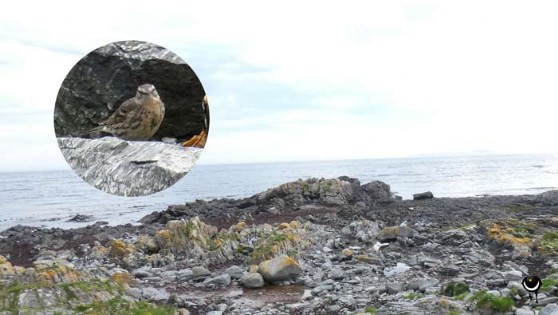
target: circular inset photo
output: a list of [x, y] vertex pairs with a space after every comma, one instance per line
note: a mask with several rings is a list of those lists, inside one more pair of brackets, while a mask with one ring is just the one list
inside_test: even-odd
[[207, 139], [209, 127], [209, 111], [207, 97], [200, 81], [192, 69], [176, 54], [158, 45], [140, 41], [120, 41], [103, 46], [91, 52], [81, 59], [70, 71], [63, 82], [57, 96], [54, 113], [54, 128], [60, 150], [71, 167], [86, 182], [107, 193], [123, 196], [137, 196], [148, 195], [168, 188], [189, 172], [199, 157]]

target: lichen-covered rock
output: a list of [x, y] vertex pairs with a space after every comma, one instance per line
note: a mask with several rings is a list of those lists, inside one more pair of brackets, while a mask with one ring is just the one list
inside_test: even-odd
[[1, 256], [0, 257], [0, 276], [9, 275], [15, 275], [16, 272], [14, 268], [10, 262], [5, 259], [5, 257]]
[[145, 83], [153, 84], [164, 103], [166, 114], [161, 126], [153, 138], [158, 140], [168, 137], [184, 140], [198, 134], [203, 130], [205, 113], [202, 104], [205, 93], [200, 81], [191, 68], [179, 56], [160, 46], [146, 42], [134, 41], [121, 41], [98, 48], [87, 55], [72, 68], [63, 82], [57, 97], [54, 116], [55, 133], [57, 137], [79, 136], [85, 130], [89, 130], [110, 116], [122, 102], [134, 96], [139, 85]]
[[68, 138], [58, 138], [58, 143], [64, 157], [75, 172], [88, 183], [97, 188], [109, 193], [125, 196], [137, 196], [155, 193], [171, 186], [188, 173], [203, 150], [195, 148], [187, 148], [177, 145], [159, 142], [137, 141], [127, 141], [112, 137], [106, 137], [98, 139]]
[[273, 259], [261, 262], [258, 266], [258, 271], [262, 276], [266, 280], [273, 283], [274, 282], [297, 279], [295, 278], [302, 273], [303, 269], [296, 260], [286, 255], [282, 255]]
[[120, 240], [112, 240], [110, 244], [110, 256], [114, 258], [120, 259], [124, 259], [127, 256], [131, 254], [135, 251], [135, 247], [131, 244], [126, 244], [124, 241]]
[[397, 238], [410, 238], [414, 237], [417, 233], [414, 229], [404, 226], [389, 226], [381, 230], [377, 238], [381, 242], [385, 242], [397, 240]]

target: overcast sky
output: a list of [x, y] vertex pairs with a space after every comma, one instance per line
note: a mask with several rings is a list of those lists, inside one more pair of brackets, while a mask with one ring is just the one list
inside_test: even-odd
[[85, 6], [76, 0], [55, 6], [51, 1], [32, 3], [14, 1], [0, 12], [0, 170], [68, 169], [56, 143], [53, 128], [53, 110], [57, 92], [65, 76], [77, 61], [89, 52], [110, 42], [129, 39], [149, 41], [167, 48], [181, 56], [196, 72], [208, 95], [211, 111], [211, 128], [206, 148], [199, 164], [395, 157], [462, 152], [489, 151], [495, 153], [541, 153], [558, 151], [558, 127], [556, 109], [558, 102], [558, 3], [549, 1], [366, 1], [347, 5], [281, 1], [271, 5], [264, 1], [190, 2], [182, 1], [183, 5], [136, 1], [124, 5], [117, 1], [95, 1]]

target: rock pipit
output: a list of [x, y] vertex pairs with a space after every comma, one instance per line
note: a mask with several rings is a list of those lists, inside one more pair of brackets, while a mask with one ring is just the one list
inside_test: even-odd
[[115, 136], [125, 140], [149, 140], [158, 130], [163, 120], [165, 113], [165, 108], [155, 88], [152, 84], [143, 84], [138, 87], [136, 96], [126, 101], [106, 120], [97, 127], [85, 132], [88, 136], [107, 134]]

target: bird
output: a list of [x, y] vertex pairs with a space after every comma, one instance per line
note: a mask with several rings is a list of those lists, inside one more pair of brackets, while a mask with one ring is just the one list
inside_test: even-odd
[[108, 134], [125, 140], [136, 141], [145, 141], [150, 139], [158, 130], [161, 125], [165, 115], [165, 107], [153, 84], [141, 84], [137, 89], [135, 97], [129, 99], [122, 103], [116, 111], [107, 119], [99, 124], [99, 126], [87, 131], [85, 135], [91, 136], [95, 135]]
[[207, 95], [205, 95], [202, 102], [202, 109], [204, 112], [204, 124], [203, 128], [199, 134], [193, 136], [187, 140], [182, 143], [182, 147], [191, 147], [204, 148], [206, 143], [208, 134], [210, 118], [209, 117], [209, 111]]
[[542, 283], [539, 277], [535, 276], [526, 276], [522, 281], [522, 285], [528, 292], [530, 301], [532, 302], [532, 298], [531, 293], [535, 293], [535, 300], [537, 304], [538, 302], [538, 291], [541, 287]]

